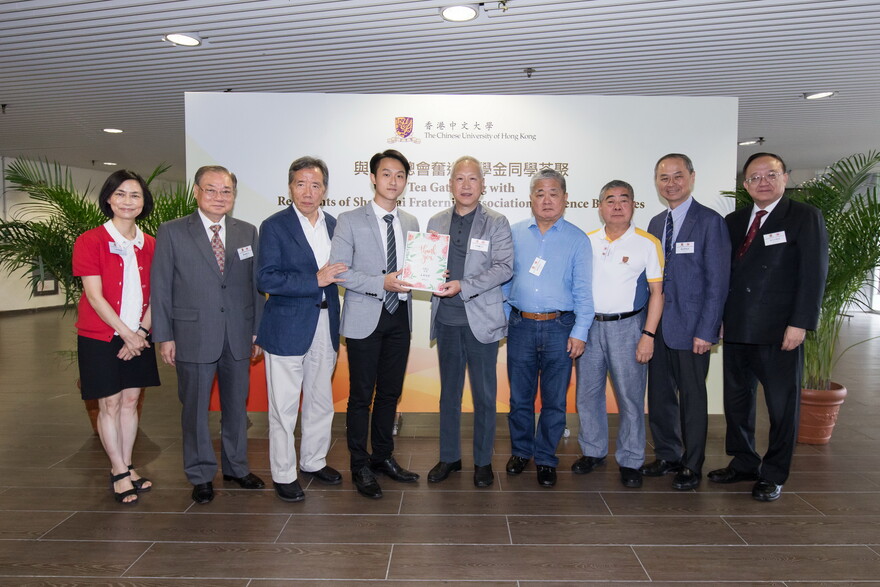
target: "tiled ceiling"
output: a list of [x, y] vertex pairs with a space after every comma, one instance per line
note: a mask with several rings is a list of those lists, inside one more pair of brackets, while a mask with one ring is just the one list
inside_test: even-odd
[[[444, 0], [315, 2], [292, 0], [203, 1], [41, 0], [0, 3], [0, 103], [7, 105], [0, 117], [0, 156], [44, 157], [84, 168], [110, 161], [145, 172], [164, 160], [172, 165], [171, 178], [184, 179], [184, 91], [505, 94], [568, 94], [734, 96], [740, 99], [739, 137], [766, 136], [762, 149], [780, 152], [794, 169], [822, 168], [843, 156], [880, 146], [880, 1], [868, 0], [795, 2], [786, 0], [722, 1], [675, 0], [507, 1], [482, 3], [480, 19], [466, 24], [446, 23], [438, 14]], [[206, 43], [190, 50], [161, 41], [165, 32], [197, 32]], [[807, 102], [802, 92], [832, 89], [840, 94], [826, 101]], [[125, 129], [123, 135], [106, 135], [104, 126]], [[760, 147], [740, 147], [741, 160]], [[688, 125], [687, 119], [669, 119], [668, 126]], [[523, 69], [535, 69], [528, 79]]]

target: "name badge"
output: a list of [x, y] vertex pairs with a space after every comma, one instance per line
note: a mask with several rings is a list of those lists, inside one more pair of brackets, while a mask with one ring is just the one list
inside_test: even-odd
[[252, 246], [248, 245], [237, 249], [238, 255], [240, 260], [244, 260], [253, 257], [254, 255], [252, 248]]
[[540, 276], [544, 267], [547, 261], [537, 256], [535, 260], [529, 269], [529, 273], [530, 273], [536, 276]]
[[764, 235], [764, 242], [765, 246], [777, 245], [778, 244], [787, 243], [786, 238], [785, 231], [779, 231], [781, 232], [770, 233]]
[[473, 238], [471, 241], [470, 249], [478, 251], [484, 251], [484, 252], [489, 250], [489, 240], [484, 240]]
[[111, 254], [115, 254], [124, 256], [126, 251], [115, 242], [109, 242], [109, 250]]
[[675, 249], [676, 254], [694, 254], [695, 246], [694, 242], [677, 242]]

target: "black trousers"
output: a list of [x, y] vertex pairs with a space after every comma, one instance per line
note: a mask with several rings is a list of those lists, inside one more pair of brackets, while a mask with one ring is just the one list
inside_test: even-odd
[[[347, 411], [347, 439], [353, 472], [372, 462], [378, 463], [392, 456], [394, 445], [392, 431], [399, 398], [401, 394], [410, 346], [410, 335], [407, 303], [401, 302], [393, 316], [383, 307], [376, 329], [364, 339], [347, 339], [347, 348], [350, 377], [350, 388]], [[371, 442], [372, 456], [367, 449], [368, 434]], [[372, 403], [372, 421], [370, 410]]]
[[[788, 477], [797, 434], [801, 381], [803, 366], [803, 345], [792, 351], [781, 351], [780, 344], [764, 345], [725, 342], [723, 347], [724, 367], [724, 406], [727, 425], [726, 442], [726, 452], [733, 457], [729, 466], [738, 471], [759, 473], [760, 477], [776, 484], [783, 484]], [[755, 450], [755, 422], [757, 382], [762, 384], [770, 422], [768, 449], [762, 459]]]
[[700, 474], [704, 462], [708, 422], [708, 413], [706, 379], [709, 371], [710, 353], [696, 354], [690, 349], [670, 349], [663, 341], [662, 320], [656, 331], [654, 355], [649, 364], [648, 393], [649, 422], [657, 458], [669, 461], [681, 461], [685, 467]]

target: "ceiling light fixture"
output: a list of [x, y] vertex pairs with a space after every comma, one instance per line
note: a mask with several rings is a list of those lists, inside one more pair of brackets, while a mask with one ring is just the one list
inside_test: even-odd
[[119, 165], [115, 162], [105, 162], [101, 163], [106, 166], [116, 166]]
[[103, 132], [111, 134], [118, 134], [123, 133], [123, 130], [115, 128], [105, 128], [104, 127]]
[[818, 92], [813, 92], [803, 93], [802, 97], [807, 100], [817, 100], [829, 98], [833, 96], [837, 95], [838, 91], [822, 91]]
[[754, 137], [752, 138], [744, 139], [738, 142], [738, 146], [748, 146], [758, 144], [762, 144], [766, 141], [764, 137]]
[[196, 33], [170, 33], [163, 36], [163, 40], [179, 46], [192, 47], [200, 46], [202, 44], [202, 40]]
[[443, 19], [450, 22], [466, 22], [476, 19], [479, 14], [479, 7], [475, 4], [464, 4], [460, 5], [453, 5], [444, 7], [440, 9], [440, 13]]

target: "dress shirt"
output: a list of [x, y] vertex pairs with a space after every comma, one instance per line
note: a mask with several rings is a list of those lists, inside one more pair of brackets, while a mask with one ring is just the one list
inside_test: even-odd
[[[464, 278], [464, 269], [470, 238], [470, 233], [476, 213], [476, 209], [463, 216], [453, 210], [450, 226], [450, 239], [447, 269], [449, 273], [448, 281], [460, 280]], [[461, 292], [454, 296], [439, 298], [439, 305], [436, 318], [440, 323], [451, 326], [468, 326], [467, 316]]]
[[[502, 286], [508, 306], [525, 312], [540, 313], [559, 311], [574, 311], [577, 321], [571, 331], [570, 337], [586, 341], [594, 314], [592, 290], [592, 256], [590, 243], [583, 231], [561, 218], [542, 235], [533, 217], [513, 225], [514, 259], [513, 278]], [[544, 263], [539, 276], [529, 271], [538, 259]]]
[[[763, 208], [767, 213], [760, 220], [759, 228], [763, 226], [769, 216], [782, 198], [779, 199]], [[762, 209], [755, 204], [754, 203], [747, 225], [750, 228], [756, 216], [758, 211]], [[746, 234], [748, 231], [748, 227], [747, 229]]]
[[222, 243], [225, 251], [226, 247], [226, 236], [225, 223], [226, 215], [222, 216], [219, 222], [212, 222], [199, 208], [198, 213], [204, 226], [205, 232], [210, 242], [213, 238], [214, 233], [210, 227], [219, 224], [221, 228], [217, 233], [220, 237]]
[[[300, 222], [301, 227], [305, 237], [311, 248], [317, 265], [320, 270], [329, 260], [331, 244], [331, 240], [326, 225], [323, 211], [319, 207], [318, 216], [315, 225], [297, 209], [295, 205], [291, 204]], [[322, 301], [326, 300], [326, 295], [322, 292]]]
[[[383, 251], [387, 259], [387, 224], [383, 218], [388, 214], [392, 214], [393, 218], [392, 225], [394, 230], [397, 261], [397, 267], [398, 271], [402, 269], [406, 242], [399, 219], [397, 205], [392, 211], [388, 211], [378, 205], [372, 200], [373, 211], [376, 216], [380, 232]], [[407, 301], [409, 293], [398, 293], [398, 298], [402, 301]]]
[[[692, 196], [690, 196], [675, 208], [670, 208], [667, 213], [672, 215], [673, 225], [673, 243], [676, 242], [683, 222], [685, 218], [693, 200]], [[666, 250], [665, 230], [662, 234], [662, 238], [663, 250]]]

